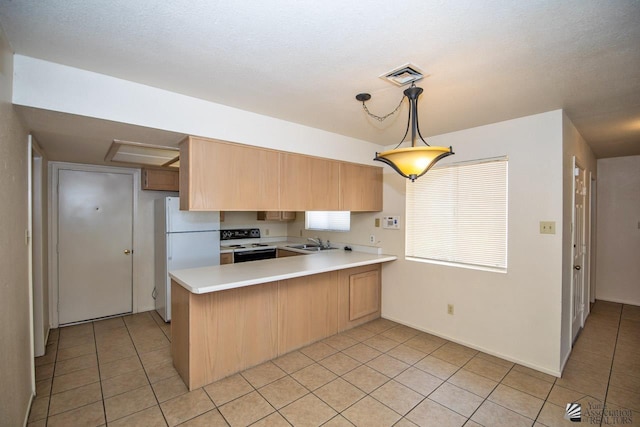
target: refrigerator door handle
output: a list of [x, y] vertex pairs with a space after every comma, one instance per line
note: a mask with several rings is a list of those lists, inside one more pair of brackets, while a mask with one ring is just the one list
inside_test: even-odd
[[167, 258], [168, 260], [172, 260], [172, 238], [171, 234], [167, 234]]

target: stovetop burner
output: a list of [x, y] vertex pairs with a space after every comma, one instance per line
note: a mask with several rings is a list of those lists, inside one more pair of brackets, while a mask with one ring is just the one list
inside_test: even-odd
[[255, 247], [265, 247], [270, 245], [267, 244], [259, 243], [255, 243], [250, 246]]
[[244, 246], [239, 244], [234, 244], [236, 245], [227, 245], [228, 247], [233, 248], [244, 248]]

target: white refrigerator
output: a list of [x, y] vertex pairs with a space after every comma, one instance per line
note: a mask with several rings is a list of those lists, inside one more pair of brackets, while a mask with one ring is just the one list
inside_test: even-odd
[[199, 212], [179, 211], [180, 197], [167, 197], [155, 200], [155, 287], [154, 291], [155, 307], [158, 312], [167, 323], [171, 320], [171, 281], [167, 272], [180, 269], [219, 265], [220, 251], [220, 217], [219, 212]]

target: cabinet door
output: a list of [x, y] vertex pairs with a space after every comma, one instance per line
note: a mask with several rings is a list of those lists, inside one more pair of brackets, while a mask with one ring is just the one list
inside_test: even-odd
[[180, 144], [181, 166], [180, 170], [181, 208], [189, 210], [224, 210], [237, 211], [278, 209], [279, 194], [279, 153], [275, 151], [199, 138], [189, 137]]
[[380, 308], [380, 300], [379, 275], [377, 271], [369, 271], [350, 275], [349, 281], [349, 320], [352, 321], [377, 312]]
[[226, 264], [232, 264], [233, 262], [233, 253], [224, 253], [220, 254], [220, 263], [221, 265]]
[[278, 283], [278, 321], [279, 355], [337, 333], [337, 272], [326, 273], [285, 280]]
[[379, 264], [366, 266], [342, 270], [339, 273], [338, 306], [338, 331], [340, 332], [378, 318], [381, 312], [381, 268]]
[[280, 179], [281, 188], [280, 193], [280, 205], [282, 210], [293, 211], [320, 210], [339, 210], [339, 162], [331, 160], [290, 153], [280, 153], [281, 162]]
[[142, 189], [145, 190], [172, 191], [179, 191], [179, 174], [178, 170], [168, 170], [150, 169], [142, 168]]
[[281, 219], [281, 212], [279, 211], [258, 211], [257, 214], [257, 220], [278, 221], [282, 220]]
[[381, 211], [383, 207], [382, 192], [382, 168], [378, 167], [341, 162], [340, 167], [340, 209], [351, 211]]
[[296, 219], [296, 212], [294, 211], [282, 211], [281, 214], [281, 219], [284, 221], [292, 221]]

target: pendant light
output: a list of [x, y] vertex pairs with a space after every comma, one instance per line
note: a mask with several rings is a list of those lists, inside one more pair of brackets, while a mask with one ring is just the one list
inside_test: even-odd
[[[423, 92], [422, 88], [416, 86], [414, 82], [410, 87], [404, 91], [404, 96], [409, 99], [410, 109], [405, 133], [399, 144], [394, 149], [376, 153], [374, 160], [382, 162], [392, 167], [397, 172], [404, 177], [409, 179], [413, 182], [424, 174], [437, 162], [443, 158], [453, 154], [452, 147], [443, 147], [431, 146], [425, 141], [420, 132], [418, 124], [417, 103], [419, 95]], [[388, 115], [383, 117], [379, 117], [369, 113], [364, 102], [370, 99], [371, 95], [364, 93], [356, 96], [356, 100], [363, 102], [363, 107], [368, 114], [379, 120], [387, 117], [395, 112], [398, 108]], [[404, 141], [409, 132], [411, 128], [411, 147], [403, 148], [399, 148]], [[424, 145], [416, 146], [416, 141], [418, 137]]]

